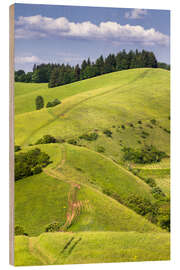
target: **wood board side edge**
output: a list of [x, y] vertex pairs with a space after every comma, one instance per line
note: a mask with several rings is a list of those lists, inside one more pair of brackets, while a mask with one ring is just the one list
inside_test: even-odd
[[9, 6], [9, 263], [14, 266], [14, 5]]

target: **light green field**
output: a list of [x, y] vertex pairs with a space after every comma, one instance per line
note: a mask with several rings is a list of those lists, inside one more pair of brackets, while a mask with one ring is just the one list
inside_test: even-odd
[[[70, 191], [72, 183], [80, 184], [80, 188], [77, 193], [77, 201], [82, 202], [82, 207], [80, 213], [72, 224], [69, 230], [76, 231], [133, 231], [144, 232], [161, 231], [161, 229], [126, 207], [122, 205], [115, 200], [102, 193], [102, 188], [112, 190], [123, 198], [127, 197], [131, 194], [135, 194], [153, 201], [153, 198], [150, 192], [149, 186], [139, 179], [127, 171], [111, 161], [97, 153], [91, 151], [84, 148], [68, 145], [49, 144], [47, 145], [38, 145], [39, 148], [49, 154], [53, 162], [45, 169], [45, 173], [38, 174], [15, 182], [15, 221], [16, 225], [22, 225], [25, 229], [26, 233], [31, 236], [40, 234], [45, 231], [45, 226], [56, 221], [64, 224], [66, 220], [66, 213], [68, 209], [68, 194]], [[21, 151], [27, 150], [36, 146], [26, 148]], [[92, 162], [97, 165], [92, 167]], [[53, 153], [57, 153], [56, 157]], [[59, 163], [61, 166], [59, 169]]]
[[[170, 110], [169, 106], [170, 96], [169, 82], [170, 78], [170, 72], [165, 70], [145, 68], [115, 72], [59, 87], [48, 89], [47, 84], [37, 84], [15, 83], [15, 144], [20, 145], [24, 151], [37, 147], [49, 155], [52, 162], [44, 169], [43, 173], [19, 180], [15, 184], [15, 223], [24, 227], [25, 231], [30, 237], [20, 236], [15, 236], [15, 265], [63, 264], [130, 261], [169, 260], [169, 233], [163, 230], [121, 203], [107, 195], [107, 191], [117, 195], [120, 199], [125, 200], [131, 195], [154, 202], [150, 186], [127, 170], [129, 164], [123, 161], [122, 147], [141, 148], [146, 145], [152, 145], [170, 156]], [[169, 158], [165, 158], [160, 162], [146, 165], [132, 164], [132, 168], [139, 168], [142, 177], [152, 177], [165, 194], [169, 196], [169, 187], [170, 169]], [[57, 98], [63, 102], [56, 107], [35, 111], [35, 99], [39, 95], [43, 96], [45, 103]], [[58, 139], [63, 138], [66, 143], [60, 143], [29, 146], [48, 133]], [[45, 226], [56, 221], [65, 224], [58, 233], [44, 233]], [[95, 132], [99, 135], [96, 141], [87, 141], [78, 137], [88, 132]], [[112, 132], [112, 138], [108, 137], [103, 133], [106, 128]], [[77, 141], [78, 147], [67, 143], [70, 138]], [[98, 146], [104, 146], [104, 153], [98, 153]], [[156, 124], [152, 124], [151, 119], [156, 119]], [[147, 134], [143, 139], [143, 132]]]
[[[16, 144], [25, 145], [36, 142], [43, 135], [51, 133], [52, 136], [66, 138], [76, 138], [84, 133], [91, 131], [98, 130], [99, 138], [95, 143], [82, 143], [95, 150], [98, 145], [104, 144], [106, 149], [105, 153], [119, 162], [121, 158], [121, 153], [122, 145], [130, 145], [135, 147], [139, 147], [145, 143], [148, 144], [152, 143], [160, 149], [169, 154], [169, 134], [158, 126], [168, 127], [169, 123], [169, 72], [164, 70], [156, 69], [138, 69], [108, 74], [95, 78], [80, 82], [87, 86], [85, 91], [62, 100], [62, 104], [50, 109], [46, 109], [17, 115], [15, 118], [15, 138]], [[107, 128], [113, 132], [113, 141], [101, 133]], [[151, 129], [147, 125], [151, 119], [156, 119], [158, 124]], [[143, 131], [148, 132], [149, 136], [145, 139], [141, 137]], [[97, 88], [89, 90], [89, 87], [93, 87], [93, 81]], [[142, 125], [137, 124], [137, 120], [142, 120]], [[77, 84], [66, 85], [67, 88], [72, 87]], [[134, 128], [129, 127], [128, 123], [133, 123]], [[121, 127], [123, 123], [127, 129], [123, 130]], [[105, 87], [98, 88], [97, 80], [100, 85]], [[22, 108], [28, 107], [21, 103]], [[52, 88], [51, 91], [57, 91]], [[141, 144], [137, 143], [141, 140]]]
[[[129, 74], [126, 72], [122, 72], [121, 76], [119, 81], [119, 72], [108, 74], [90, 79], [81, 81], [66, 85], [54, 88], [48, 88], [48, 84], [43, 83], [39, 84], [31, 83], [23, 83], [15, 82], [15, 113], [18, 114], [26, 112], [35, 111], [35, 99], [37, 95], [42, 95], [45, 101], [45, 105], [49, 101], [55, 98], [59, 98], [61, 100], [71, 96], [91, 90], [92, 91], [102, 88], [106, 88], [109, 83], [112, 88], [126, 84], [129, 79]], [[133, 81], [137, 76], [135, 73], [130, 71], [131, 73], [131, 81]], [[26, 106], [23, 105], [26, 104]]]
[[92, 263], [125, 262], [147, 261], [160, 260], [170, 260], [169, 245], [169, 233], [145, 233], [147, 234], [132, 232], [83, 232], [79, 233], [46, 233], [34, 238], [29, 238], [22, 236], [15, 236], [15, 266], [21, 265], [58, 264], [75, 264]]
[[20, 180], [15, 183], [15, 224], [23, 226], [25, 230], [28, 235], [38, 235], [45, 231], [45, 226], [56, 221], [60, 222], [65, 223], [66, 218], [67, 204], [67, 196], [69, 189], [69, 185], [61, 181], [52, 178], [43, 173], [37, 175], [29, 177], [25, 180]]

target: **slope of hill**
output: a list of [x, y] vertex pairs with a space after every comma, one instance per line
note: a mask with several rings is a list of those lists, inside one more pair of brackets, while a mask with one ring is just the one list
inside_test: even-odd
[[[88, 89], [89, 82], [97, 79], [102, 81], [102, 86], [105, 78], [109, 78], [109, 84], [106, 83], [104, 87], [90, 90], [64, 99], [60, 105], [50, 109], [44, 109], [37, 111], [17, 115], [15, 119], [15, 133], [16, 143], [22, 145], [33, 143], [42, 136], [50, 133], [56, 137], [61, 137], [65, 139], [72, 138], [77, 138], [84, 133], [96, 130], [101, 134], [105, 128], [112, 129], [114, 139], [119, 146], [116, 151], [121, 152], [120, 139], [125, 144], [131, 144], [138, 146], [138, 140], [142, 144], [146, 142], [158, 145], [159, 148], [169, 153], [169, 133], [164, 130], [169, 128], [169, 72], [164, 70], [141, 69], [118, 72], [83, 81], [84, 88]], [[149, 121], [154, 119], [158, 122], [156, 126], [149, 127]], [[140, 119], [144, 126], [136, 124]], [[149, 134], [144, 139], [143, 131]], [[107, 144], [112, 142], [108, 137]], [[111, 82], [116, 82], [115, 87]], [[134, 127], [128, 126], [132, 123]], [[25, 108], [24, 103], [20, 104]], [[122, 129], [123, 124], [126, 130]], [[88, 118], [88, 125], [86, 124]]]
[[99, 263], [98, 262], [104, 263], [111, 262], [129, 262], [142, 261], [165, 260], [170, 260], [169, 249], [169, 243], [170, 241], [168, 233], [152, 233], [122, 232], [83, 232], [79, 233], [45, 233], [35, 238], [28, 238], [24, 236], [15, 236], [15, 266], [21, 265], [66, 264]]
[[[120, 75], [119, 72], [114, 72], [116, 73], [107, 74], [90, 79], [77, 82], [62, 86], [54, 88], [48, 88], [48, 84], [43, 83], [39, 84], [31, 83], [15, 83], [15, 113], [18, 114], [26, 112], [35, 111], [35, 99], [37, 95], [41, 95], [44, 97], [45, 103], [55, 98], [59, 98], [61, 100], [71, 96], [91, 90], [92, 91], [97, 89], [104, 88], [109, 84], [112, 89], [116, 86], [121, 86], [125, 84], [129, 79], [129, 75], [127, 72], [123, 72], [122, 71]], [[131, 80], [133, 81], [138, 75], [138, 73], [129, 71], [131, 72]], [[26, 103], [26, 106], [23, 105]]]
[[[123, 198], [127, 198], [132, 194], [153, 201], [149, 186], [139, 179], [121, 167], [99, 154], [83, 148], [69, 145], [49, 144], [45, 145], [38, 145], [39, 148], [49, 154], [53, 162], [45, 169], [45, 173], [38, 174], [15, 182], [15, 221], [16, 225], [22, 225], [29, 236], [37, 235], [45, 231], [45, 226], [54, 222], [59, 222], [65, 225], [70, 203], [68, 198], [75, 188], [75, 184], [80, 188], [76, 190], [76, 197], [73, 202], [79, 206], [73, 210], [78, 215], [72, 221], [69, 227], [69, 231], [109, 231], [133, 231], [144, 232], [161, 231], [160, 228], [152, 224], [147, 220], [110, 197], [103, 194], [103, 189], [110, 190]], [[31, 149], [35, 147], [25, 147], [23, 150]], [[92, 162], [97, 165], [92, 167]], [[72, 215], [72, 209], [69, 214]]]
[[[44, 169], [42, 173], [19, 180], [15, 183], [15, 224], [23, 226], [29, 237], [21, 236], [16, 236], [16, 265], [54, 264], [153, 260], [164, 260], [169, 259], [169, 233], [149, 221], [154, 222], [149, 211], [146, 218], [136, 213], [133, 203], [140, 207], [148, 206], [153, 208], [157, 200], [152, 192], [152, 188], [142, 178], [154, 177], [157, 187], [161, 188], [165, 194], [169, 196], [170, 115], [169, 108], [169, 70], [144, 68], [111, 73], [94, 78], [51, 89], [48, 89], [47, 84], [31, 84], [17, 83], [15, 91], [15, 144], [20, 145], [23, 151], [37, 147], [49, 155], [52, 162]], [[142, 165], [123, 160], [123, 147], [129, 147], [136, 149], [141, 149], [147, 145], [152, 145], [168, 155], [158, 163]], [[42, 95], [46, 103], [56, 98], [60, 99], [62, 103], [54, 107], [35, 110], [34, 102], [37, 95]], [[62, 225], [59, 233], [43, 233], [47, 225], [54, 222], [60, 222]], [[55, 136], [57, 143], [33, 145], [43, 136], [48, 134]], [[129, 198], [135, 198], [135, 202], [128, 204]], [[133, 173], [135, 169], [139, 171], [136, 177]], [[104, 246], [103, 252], [99, 248]]]

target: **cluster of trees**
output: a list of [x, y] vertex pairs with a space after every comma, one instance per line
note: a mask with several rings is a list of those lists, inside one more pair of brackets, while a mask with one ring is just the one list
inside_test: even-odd
[[[42, 96], [37, 96], [35, 101], [36, 109], [37, 110], [39, 110], [43, 108], [44, 106], [44, 100]], [[47, 108], [49, 107], [53, 107], [59, 105], [57, 104], [61, 104], [61, 101], [56, 98], [56, 100], [55, 98], [52, 102], [48, 101], [50, 102], [47, 102], [46, 106]]]
[[83, 139], [89, 141], [93, 141], [97, 139], [98, 138], [98, 134], [94, 132], [88, 134], [84, 134], [80, 136], [79, 135], [79, 139]]
[[61, 101], [56, 98], [57, 99], [55, 99], [51, 102], [49, 101], [46, 106], [48, 108], [49, 107], [53, 107], [59, 104], [61, 104]]
[[40, 173], [42, 171], [42, 167], [46, 167], [50, 162], [50, 158], [47, 153], [41, 152], [41, 150], [37, 148], [34, 149], [27, 151], [29, 152], [15, 154], [15, 181], [25, 177], [31, 176], [31, 175]]
[[[155, 180], [152, 178], [146, 177], [141, 175], [141, 169], [137, 168], [132, 169], [130, 166], [129, 170], [135, 175], [136, 175], [151, 187], [151, 192], [155, 200], [155, 201], [152, 205], [152, 202], [150, 208], [147, 208], [145, 215], [145, 217], [149, 219], [151, 222], [155, 223], [164, 229], [170, 231], [170, 199], [164, 193], [157, 185]], [[139, 203], [137, 204], [137, 200], [134, 206], [134, 201], [132, 207], [137, 213], [141, 214], [143, 213], [138, 211], [139, 205]], [[140, 209], [144, 204], [145, 203], [142, 203]], [[138, 205], [138, 206], [137, 210], [135, 205]]]
[[102, 55], [93, 62], [88, 57], [88, 60], [83, 60], [81, 65], [72, 66], [63, 64], [46, 64], [34, 65], [33, 72], [26, 73], [22, 70], [15, 71], [15, 81], [20, 82], [48, 83], [49, 88], [54, 87], [93, 77], [111, 72], [135, 68], [151, 67], [154, 68], [160, 67], [161, 68], [170, 69], [170, 66], [164, 63], [158, 63], [155, 56], [153, 52], [145, 51], [146, 50], [138, 51], [139, 50], [134, 51], [130, 50], [128, 53], [124, 50], [116, 54], [109, 54], [105, 59]]
[[127, 198], [122, 198], [116, 193], [110, 190], [106, 189], [102, 191], [107, 195], [113, 198], [122, 204], [130, 208], [137, 213], [142, 216], [143, 216], [151, 222], [156, 224], [162, 228], [167, 230], [170, 231], [170, 203], [169, 198], [168, 198], [164, 195], [159, 194], [159, 196], [153, 203], [148, 199], [139, 196], [134, 194], [130, 194]]
[[160, 162], [162, 158], [167, 157], [166, 153], [162, 151], [157, 150], [154, 146], [150, 145], [152, 146], [145, 146], [144, 148], [140, 149], [133, 149], [129, 147], [125, 147], [121, 150], [124, 152], [123, 159], [126, 161], [131, 161], [135, 163], [143, 164], [156, 162]]
[[56, 140], [53, 136], [49, 135], [44, 135], [43, 137], [38, 140], [35, 144], [37, 145], [38, 144], [43, 144], [56, 143]]

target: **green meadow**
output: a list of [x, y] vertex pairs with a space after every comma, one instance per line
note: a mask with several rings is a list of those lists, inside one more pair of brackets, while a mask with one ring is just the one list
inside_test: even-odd
[[[21, 146], [20, 153], [25, 153], [32, 149], [38, 148], [49, 155], [51, 163], [38, 174], [23, 178], [15, 182], [15, 224], [23, 227], [26, 235], [15, 235], [15, 265], [77, 264], [82, 263], [170, 260], [170, 234], [160, 222], [152, 211], [146, 212], [145, 205], [150, 208], [156, 206], [160, 200], [153, 194], [153, 187], [148, 184], [146, 180], [153, 177], [156, 187], [165, 194], [161, 202], [161, 210], [165, 206], [170, 195], [170, 72], [162, 69], [140, 68], [116, 72], [54, 88], [48, 88], [47, 84], [21, 83], [15, 83], [15, 144]], [[167, 155], [158, 162], [154, 162], [150, 164], [139, 164], [124, 159], [124, 148], [142, 149], [148, 145], [152, 145]], [[45, 105], [57, 97], [62, 103], [54, 107], [35, 110], [35, 100], [38, 95], [43, 97]], [[48, 134], [56, 138], [56, 143], [42, 144], [35, 145], [38, 140]], [[55, 222], [62, 224], [58, 232], [46, 232], [47, 226]], [[89, 140], [91, 134], [96, 136]]]
[[61, 233], [44, 233], [37, 237], [33, 237], [17, 236], [15, 240], [15, 265], [35, 265], [68, 264], [97, 263], [120, 262], [134, 262], [141, 261], [166, 260], [170, 260], [169, 249], [169, 233], [152, 233], [122, 232], [108, 232], [97, 232]]

